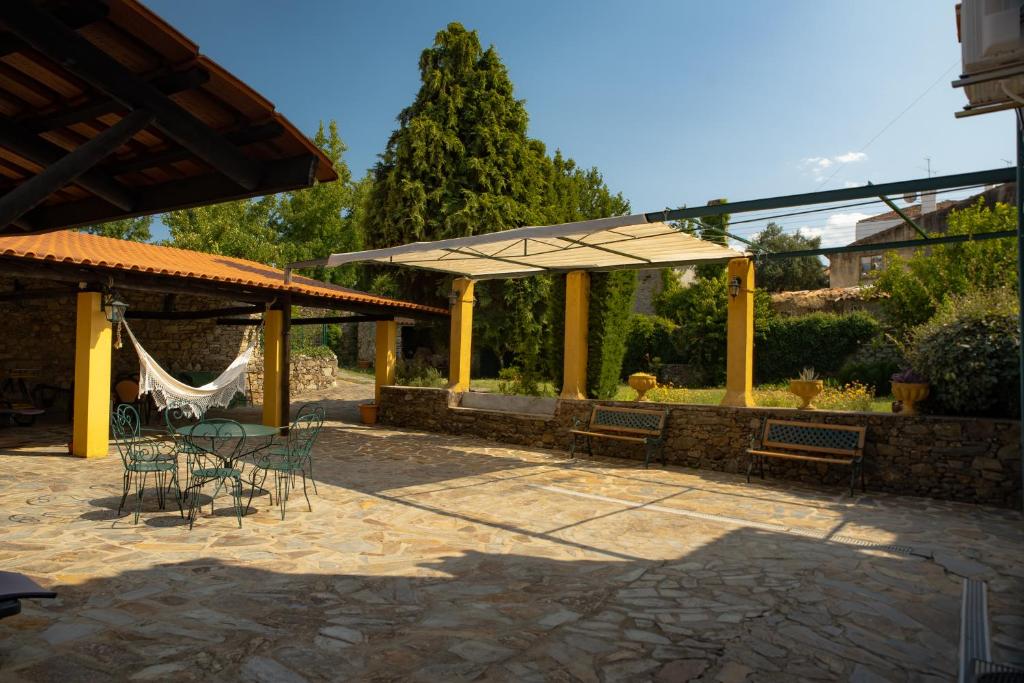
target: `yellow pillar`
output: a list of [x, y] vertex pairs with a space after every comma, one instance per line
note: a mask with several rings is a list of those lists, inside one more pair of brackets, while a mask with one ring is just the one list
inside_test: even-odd
[[566, 298], [563, 373], [563, 388], [560, 396], [564, 399], [585, 399], [588, 353], [589, 273], [585, 271], [574, 271], [567, 274], [566, 281]]
[[263, 406], [262, 421], [264, 425], [278, 427], [282, 425], [281, 404], [281, 383], [283, 367], [283, 310], [270, 310], [265, 313], [264, 328], [264, 366], [263, 389]]
[[376, 326], [375, 348], [376, 352], [375, 367], [375, 402], [379, 404], [381, 396], [381, 387], [395, 384], [395, 369], [397, 357], [397, 323], [393, 321], [377, 321]]
[[[738, 258], [729, 262], [727, 272], [727, 281], [730, 285], [728, 307], [727, 338], [727, 370], [726, 393], [720, 405], [726, 406], [747, 407], [755, 405], [752, 396], [753, 362], [754, 267], [752, 259]], [[737, 277], [739, 281], [739, 293], [732, 297], [732, 284]]]
[[82, 292], [77, 295], [77, 309], [72, 453], [81, 457], [101, 457], [108, 455], [111, 388], [111, 323], [106, 319], [102, 306], [102, 295], [97, 292]]
[[461, 392], [468, 391], [470, 387], [470, 373], [471, 357], [474, 281], [460, 277], [453, 282], [453, 289], [457, 297], [451, 309], [450, 335], [449, 390]]

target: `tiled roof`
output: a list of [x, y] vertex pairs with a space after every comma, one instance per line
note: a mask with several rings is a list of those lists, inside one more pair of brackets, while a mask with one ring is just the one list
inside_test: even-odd
[[163, 246], [104, 237], [70, 230], [42, 234], [19, 236], [0, 236], [0, 257], [14, 257], [19, 259], [90, 266], [158, 275], [239, 285], [367, 305], [447, 315], [448, 310], [378, 296], [295, 275], [289, 284], [284, 283], [284, 271], [254, 261]]
[[[890, 211], [885, 213], [876, 215], [859, 221], [859, 223], [894, 220], [900, 220], [900, 216], [894, 211]], [[921, 216], [921, 204], [914, 204], [901, 209], [908, 217], [915, 219]], [[953, 206], [958, 203], [957, 201], [945, 200], [937, 203], [936, 207], [936, 211], [941, 211]]]

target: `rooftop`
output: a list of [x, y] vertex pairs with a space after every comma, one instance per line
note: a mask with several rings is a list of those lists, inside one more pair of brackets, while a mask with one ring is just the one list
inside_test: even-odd
[[232, 257], [99, 236], [71, 230], [41, 234], [0, 237], [0, 272], [12, 272], [15, 266], [51, 266], [75, 273], [78, 266], [86, 266], [95, 274], [143, 274], [168, 277], [199, 284], [222, 283], [238, 290], [238, 295], [255, 290], [265, 293], [290, 292], [297, 299], [304, 297], [347, 304], [389, 308], [411, 314], [448, 315], [447, 310], [370, 294], [295, 275], [288, 284], [282, 270], [260, 263]]

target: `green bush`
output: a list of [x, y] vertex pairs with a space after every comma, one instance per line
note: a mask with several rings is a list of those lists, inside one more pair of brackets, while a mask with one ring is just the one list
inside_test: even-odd
[[635, 372], [653, 372], [660, 363], [673, 363], [679, 360], [673, 341], [673, 333], [678, 326], [670, 320], [657, 316], [634, 314], [630, 319], [626, 342], [626, 349], [622, 367], [621, 377], [625, 378]]
[[883, 337], [877, 337], [862, 346], [847, 359], [840, 368], [836, 376], [839, 383], [843, 385], [856, 382], [872, 387], [877, 395], [884, 396], [891, 394], [891, 376], [907, 364], [903, 355], [895, 344]]
[[425, 387], [442, 387], [446, 385], [446, 379], [438, 369], [419, 359], [406, 360], [401, 358], [396, 365], [396, 384], [400, 386]]
[[930, 410], [947, 414], [1016, 417], [1019, 409], [1020, 354], [1019, 307], [1015, 292], [1011, 287], [949, 298], [941, 305], [933, 318], [912, 330], [907, 354], [914, 369], [929, 380], [932, 388], [928, 403]]
[[519, 367], [508, 367], [499, 370], [499, 380], [497, 388], [498, 393], [510, 395], [545, 396], [555, 396], [554, 392], [537, 380], [536, 376], [532, 373], [524, 373]]
[[610, 272], [596, 272], [591, 275], [588, 334], [587, 395], [592, 398], [608, 400], [614, 397], [618, 388], [626, 346], [629, 319], [631, 315], [636, 285], [636, 270], [621, 270]]
[[881, 324], [865, 312], [858, 311], [847, 314], [815, 313], [799, 316], [773, 318], [758, 330], [755, 326], [754, 369], [758, 383], [782, 382], [797, 376], [803, 367], [813, 367], [821, 375], [835, 375], [845, 359], [870, 340], [880, 334]]

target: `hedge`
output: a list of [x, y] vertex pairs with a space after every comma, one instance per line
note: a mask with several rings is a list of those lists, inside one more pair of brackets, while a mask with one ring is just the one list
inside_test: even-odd
[[634, 372], [651, 372], [658, 363], [677, 363], [680, 357], [674, 345], [673, 335], [677, 325], [669, 319], [658, 316], [635, 314], [630, 318], [626, 344], [626, 350], [622, 365], [621, 377], [624, 379]]
[[617, 391], [625, 353], [629, 319], [631, 315], [636, 287], [636, 270], [620, 270], [609, 272], [596, 272], [591, 274], [589, 313], [587, 383], [587, 393], [590, 398], [612, 399]]
[[881, 327], [878, 321], [862, 310], [847, 314], [815, 313], [799, 316], [774, 318], [755, 331], [754, 366], [756, 381], [760, 383], [784, 382], [797, 376], [803, 367], [813, 367], [820, 375], [835, 375], [849, 356], [880, 333]]

